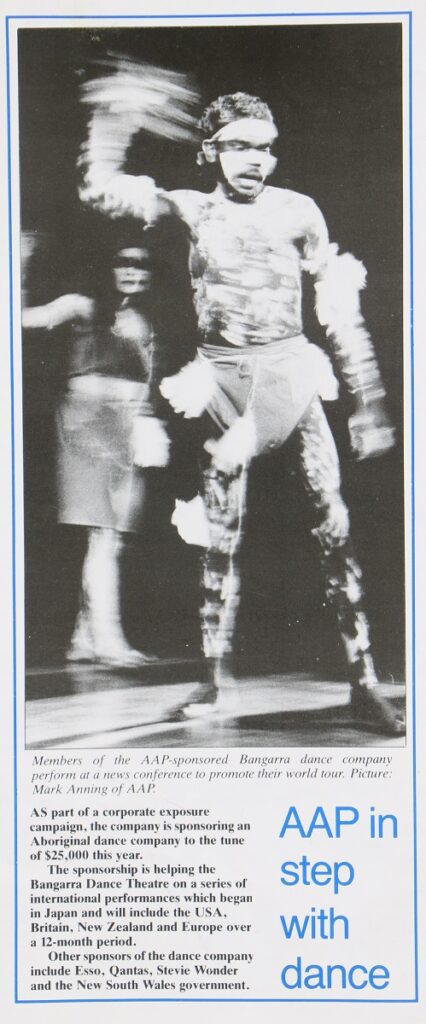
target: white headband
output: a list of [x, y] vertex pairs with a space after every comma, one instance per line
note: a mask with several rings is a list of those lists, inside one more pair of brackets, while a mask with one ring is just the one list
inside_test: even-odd
[[265, 126], [269, 129], [272, 142], [277, 136], [278, 132], [274, 123], [265, 118], [256, 118], [244, 117], [232, 121], [223, 126], [207, 141], [213, 143], [217, 141], [227, 141], [234, 138], [235, 127], [239, 129], [243, 126], [247, 128], [251, 134], [258, 138], [263, 139]]

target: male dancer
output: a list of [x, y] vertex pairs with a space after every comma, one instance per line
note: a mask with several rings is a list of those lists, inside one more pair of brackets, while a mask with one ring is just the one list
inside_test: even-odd
[[185, 137], [191, 130], [190, 97], [174, 75], [166, 89], [162, 73], [151, 68], [136, 72], [127, 65], [86, 87], [85, 99], [93, 107], [88, 140], [81, 161], [86, 174], [81, 199], [113, 216], [133, 214], [148, 225], [170, 212], [184, 220], [190, 235], [190, 272], [200, 337], [197, 357], [176, 375], [163, 381], [162, 390], [176, 411], [189, 418], [207, 412], [212, 429], [204, 448], [209, 457], [203, 473], [203, 498], [207, 516], [201, 618], [204, 652], [211, 670], [209, 683], [199, 687], [182, 713], [190, 717], [216, 705], [232, 646], [239, 593], [237, 554], [242, 535], [247, 471], [251, 458], [283, 443], [294, 435], [300, 472], [313, 506], [327, 598], [334, 608], [347, 660], [353, 713], [385, 734], [398, 735], [404, 731], [404, 719], [380, 693], [370, 650], [368, 624], [362, 606], [361, 573], [350, 544], [348, 511], [342, 499], [337, 451], [319, 397], [329, 397], [334, 380], [328, 360], [304, 337], [301, 313], [303, 271], [315, 279], [317, 317], [326, 330], [332, 355], [354, 401], [356, 409], [349, 423], [354, 452], [361, 458], [387, 450], [394, 441], [383, 407], [384, 391], [371, 342], [360, 313], [359, 291], [365, 284], [365, 268], [349, 255], [340, 256], [330, 243], [324, 218], [313, 200], [298, 193], [265, 184], [277, 164], [271, 150], [278, 134], [270, 109], [258, 98], [242, 93], [220, 97], [206, 109], [200, 123], [203, 139], [199, 159], [215, 168], [218, 183], [211, 194], [191, 190], [163, 191], [151, 179], [117, 173], [132, 135], [142, 127], [175, 137]]

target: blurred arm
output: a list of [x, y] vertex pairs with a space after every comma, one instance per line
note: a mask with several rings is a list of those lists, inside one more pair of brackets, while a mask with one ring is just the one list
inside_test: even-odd
[[81, 90], [81, 100], [89, 109], [88, 135], [82, 148], [79, 163], [84, 175], [79, 195], [82, 201], [113, 217], [136, 216], [149, 225], [173, 208], [167, 192], [158, 188], [153, 180], [146, 176], [135, 176], [122, 173], [128, 150], [135, 135], [142, 130], [159, 137], [164, 137], [177, 141], [194, 141], [196, 124], [193, 110], [197, 97], [186, 76], [119, 57], [112, 57], [105, 61], [107, 73], [86, 83]]
[[366, 286], [366, 271], [362, 263], [348, 253], [338, 255], [337, 246], [330, 245], [327, 261], [318, 274], [315, 286], [316, 298], [316, 310], [319, 322], [325, 327], [332, 352], [349, 392], [361, 406], [366, 406], [385, 397], [385, 391], [371, 338], [362, 315], [360, 305], [360, 293]]
[[77, 294], [68, 294], [59, 297], [51, 302], [44, 305], [32, 307], [25, 307], [22, 311], [22, 326], [26, 329], [43, 329], [52, 330], [68, 322], [78, 319], [90, 319], [93, 311], [93, 301], [87, 297]]
[[356, 410], [348, 422], [353, 452], [360, 458], [377, 455], [389, 449], [394, 443], [394, 431], [390, 424], [384, 403], [385, 390], [372, 341], [361, 312], [360, 294], [366, 285], [366, 271], [364, 265], [348, 253], [339, 255], [337, 245], [329, 245], [327, 228], [321, 213], [315, 205], [305, 246], [303, 267], [315, 278], [316, 310], [319, 323], [325, 328], [332, 356], [340, 375], [353, 399]]

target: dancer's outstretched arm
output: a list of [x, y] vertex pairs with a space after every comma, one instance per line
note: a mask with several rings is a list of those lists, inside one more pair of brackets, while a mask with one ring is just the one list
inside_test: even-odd
[[151, 177], [130, 175], [123, 172], [128, 151], [134, 136], [141, 131], [178, 142], [195, 142], [197, 121], [194, 115], [197, 93], [185, 75], [119, 57], [110, 57], [103, 62], [106, 73], [87, 82], [81, 89], [81, 100], [89, 109], [88, 135], [81, 151], [79, 163], [84, 177], [79, 191], [82, 201], [113, 217], [135, 216], [148, 225], [154, 222], [161, 216], [175, 210], [175, 193], [159, 189]]

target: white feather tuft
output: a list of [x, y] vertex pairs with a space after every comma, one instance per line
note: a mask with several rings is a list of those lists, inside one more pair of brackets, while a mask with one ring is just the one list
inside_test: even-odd
[[136, 416], [133, 422], [132, 438], [133, 456], [133, 463], [141, 468], [156, 467], [163, 467], [168, 464], [169, 456], [170, 440], [162, 422], [155, 417], [145, 416]]
[[200, 416], [205, 410], [212, 399], [216, 388], [216, 384], [213, 370], [209, 362], [196, 356], [196, 359], [186, 365], [175, 375], [163, 378], [159, 387], [161, 394], [168, 400], [175, 412], [183, 414], [184, 418], [195, 418]]
[[180, 536], [186, 543], [207, 548], [210, 542], [210, 535], [208, 518], [206, 508], [202, 498], [199, 494], [189, 501], [183, 501], [176, 498], [175, 507], [171, 521], [176, 528]]
[[366, 287], [367, 272], [362, 262], [349, 253], [338, 255], [337, 245], [330, 245], [329, 250], [329, 256], [326, 268], [315, 285], [316, 297], [316, 312], [320, 324], [325, 327], [328, 333], [332, 333], [346, 326], [353, 325], [360, 319], [360, 291]]
[[249, 412], [243, 416], [238, 417], [218, 441], [212, 440], [207, 441], [203, 447], [212, 455], [215, 466], [221, 471], [227, 473], [233, 473], [241, 466], [247, 466], [256, 453], [256, 430], [254, 421]]

